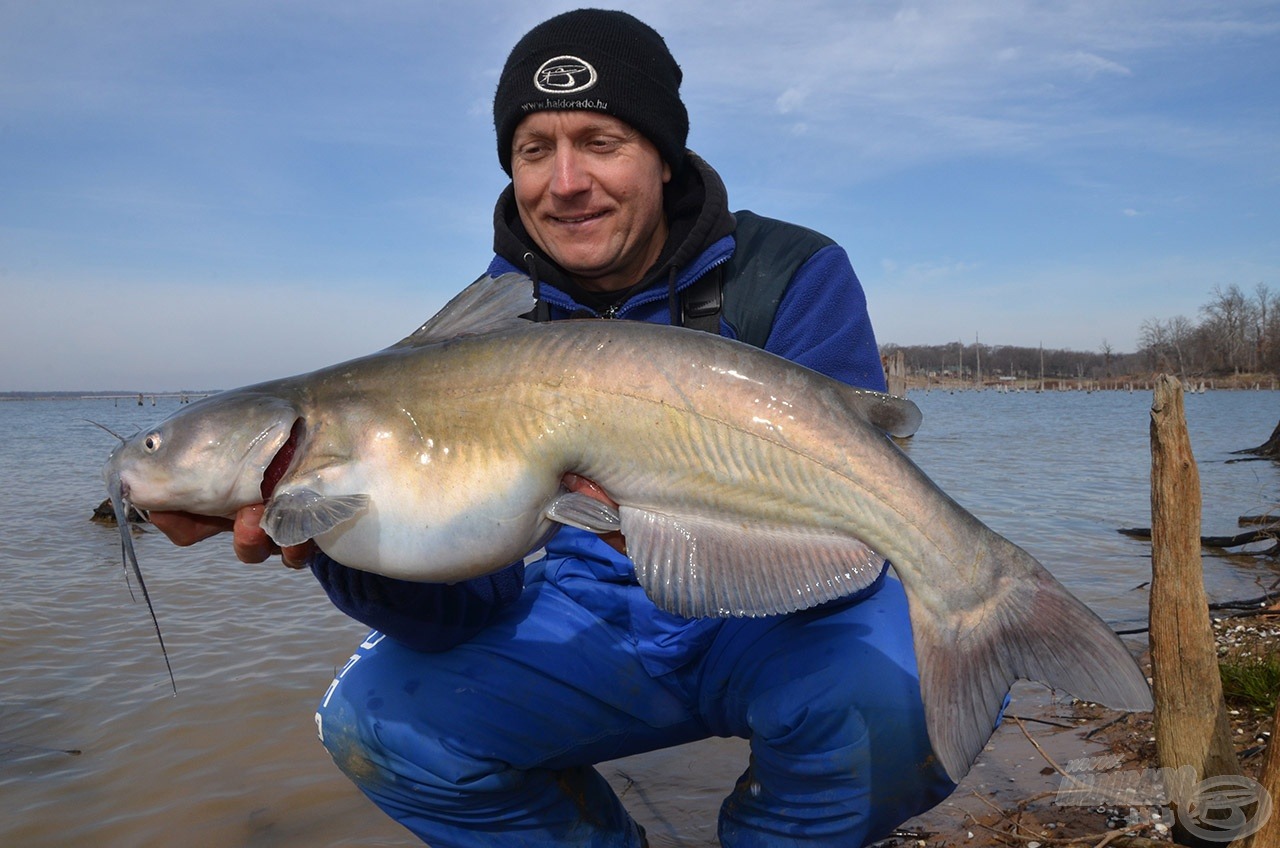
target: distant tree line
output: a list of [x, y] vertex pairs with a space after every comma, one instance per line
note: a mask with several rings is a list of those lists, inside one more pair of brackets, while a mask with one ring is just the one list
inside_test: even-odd
[[902, 350], [907, 374], [988, 382], [1007, 380], [1035, 380], [1042, 377], [1048, 380], [1095, 381], [1143, 370], [1143, 358], [1137, 353], [1116, 353], [1105, 340], [1098, 352], [1085, 352], [1062, 349], [956, 342], [938, 345], [909, 345], [887, 344], [881, 346], [882, 355], [891, 356]]
[[1249, 295], [1236, 285], [1214, 287], [1210, 301], [1200, 308], [1200, 321], [1196, 323], [1181, 315], [1167, 320], [1149, 319], [1143, 322], [1140, 329], [1140, 351], [1149, 369], [1167, 371], [1182, 375], [1261, 373], [1280, 374], [1280, 292], [1272, 292], [1266, 284], [1259, 283]]
[[1104, 339], [1096, 352], [973, 343], [961, 341], [931, 345], [882, 344], [881, 353], [888, 358], [902, 351], [907, 374], [992, 382], [1003, 380], [1047, 380], [1098, 381], [1130, 375], [1169, 372], [1185, 378], [1246, 374], [1280, 374], [1280, 294], [1259, 283], [1249, 295], [1236, 285], [1214, 287], [1210, 301], [1200, 308], [1200, 322], [1180, 316], [1168, 320], [1146, 319], [1140, 327], [1139, 349], [1133, 353], [1118, 352]]

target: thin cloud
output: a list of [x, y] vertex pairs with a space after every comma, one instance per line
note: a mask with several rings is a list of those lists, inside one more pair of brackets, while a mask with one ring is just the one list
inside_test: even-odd
[[[1199, 72], [1167, 60], [1171, 53], [1193, 56], [1205, 50], [1205, 39], [1258, 41], [1276, 35], [1276, 24], [1255, 6], [1235, 9], [1217, 4], [1125, 4], [1082, 2], [1054, 5], [1009, 2], [980, 4], [925, 3], [891, 11], [880, 5], [804, 2], [793, 4], [754, 4], [750, 11], [716, 28], [720, 38], [695, 38], [702, 20], [689, 21], [681, 31], [689, 40], [680, 45], [694, 92], [713, 91], [705, 111], [726, 124], [754, 111], [764, 120], [757, 133], [767, 133], [767, 116], [757, 105], [769, 102], [790, 121], [804, 121], [813, 136], [844, 147], [870, 135], [886, 140], [860, 148], [867, 161], [848, 163], [849, 172], [865, 176], [869, 168], [898, 167], [978, 153], [1026, 153], [1064, 142], [1088, 146], [1100, 136], [1119, 133], [1133, 145], [1176, 146], [1191, 154], [1221, 150], [1193, 120], [1134, 113], [1131, 94], [1113, 88], [1117, 80], [1134, 80], [1136, 65], [1148, 72], [1152, 62], [1165, 62], [1184, 75]], [[1176, 78], [1156, 82], [1174, 90], [1179, 84]]]

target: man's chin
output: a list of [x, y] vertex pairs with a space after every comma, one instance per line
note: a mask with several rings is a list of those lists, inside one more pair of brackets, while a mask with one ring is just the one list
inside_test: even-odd
[[617, 291], [626, 288], [633, 283], [624, 275], [619, 273], [607, 263], [600, 263], [597, 258], [571, 254], [561, 254], [560, 256], [552, 255], [553, 260], [570, 275], [574, 282], [588, 291], [601, 292]]

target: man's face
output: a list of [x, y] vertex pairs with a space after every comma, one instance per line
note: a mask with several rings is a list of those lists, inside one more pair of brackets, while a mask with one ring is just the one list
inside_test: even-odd
[[593, 291], [617, 291], [636, 284], [661, 253], [668, 231], [663, 209], [663, 187], [672, 175], [654, 145], [629, 125], [613, 117], [591, 111], [545, 111], [532, 114], [519, 123], [512, 141], [512, 171], [517, 208], [525, 229], [546, 254], [571, 274], [578, 284]]

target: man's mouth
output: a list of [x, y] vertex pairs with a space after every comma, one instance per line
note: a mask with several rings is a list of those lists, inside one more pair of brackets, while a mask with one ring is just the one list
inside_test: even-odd
[[603, 217], [606, 214], [603, 212], [592, 213], [573, 216], [565, 215], [554, 215], [550, 216], [555, 222], [563, 224], [579, 224]]

